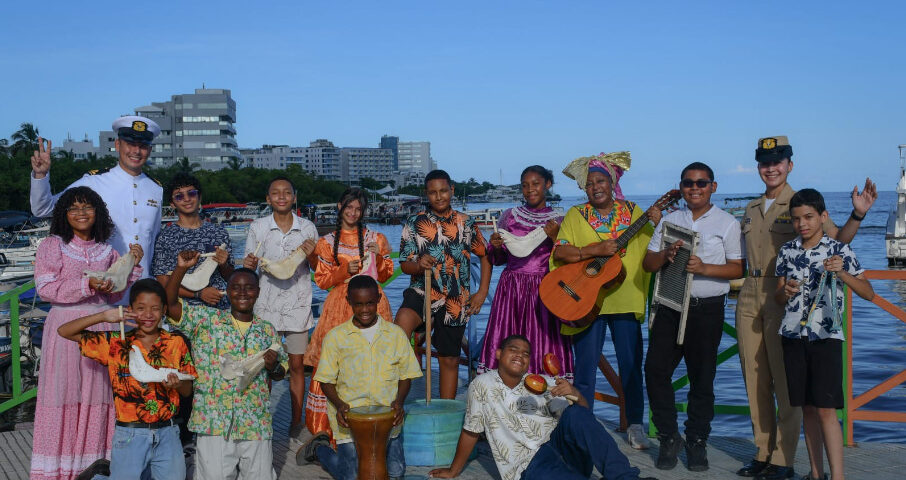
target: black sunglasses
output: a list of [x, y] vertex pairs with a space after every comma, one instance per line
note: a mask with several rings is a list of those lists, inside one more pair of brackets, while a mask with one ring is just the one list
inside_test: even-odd
[[181, 192], [174, 195], [173, 197], [176, 202], [180, 202], [184, 200], [186, 198], [196, 198], [198, 195], [198, 190], [194, 189], [187, 191], [185, 195]]
[[681, 187], [686, 188], [690, 188], [694, 185], [700, 188], [704, 188], [714, 182], [712, 180], [704, 179], [693, 180], [691, 179], [683, 179], [680, 183]]

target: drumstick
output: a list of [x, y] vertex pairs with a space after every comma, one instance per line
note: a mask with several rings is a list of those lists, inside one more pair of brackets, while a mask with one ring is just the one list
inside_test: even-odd
[[497, 222], [496, 218], [493, 217], [491, 218], [493, 227], [495, 233], [499, 233], [498, 230]]
[[261, 245], [261, 241], [260, 240], [257, 244], [256, 248], [253, 254], [251, 255], [256, 256], [259, 250]]
[[430, 405], [431, 397], [431, 354], [432, 356], [431, 347], [431, 299], [430, 295], [431, 289], [431, 280], [432, 276], [431, 269], [424, 270], [424, 314], [426, 338], [426, 405]]
[[125, 338], [124, 321], [125, 321], [123, 313], [123, 307], [121, 304], [118, 308], [119, 315], [120, 319], [120, 323], [119, 327], [120, 327], [121, 339], [124, 343], [125, 342]]

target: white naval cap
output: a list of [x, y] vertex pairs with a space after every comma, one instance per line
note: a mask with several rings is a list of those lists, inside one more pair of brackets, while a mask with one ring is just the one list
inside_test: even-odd
[[150, 144], [161, 132], [159, 125], [151, 119], [145, 117], [132, 115], [122, 116], [115, 120], [112, 125], [112, 129], [118, 134], [118, 137], [129, 141]]

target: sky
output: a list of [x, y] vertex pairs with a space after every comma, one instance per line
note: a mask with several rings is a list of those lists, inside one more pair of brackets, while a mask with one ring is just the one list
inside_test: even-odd
[[620, 183], [627, 194], [658, 194], [676, 186], [681, 168], [692, 161], [704, 161], [715, 170], [719, 193], [754, 193], [764, 190], [755, 170], [754, 151], [759, 136], [788, 135], [794, 150], [791, 184], [827, 191], [847, 191], [870, 175], [882, 190], [894, 190], [899, 171], [897, 145], [906, 143], [906, 2], [679, 2], [387, 1], [160, 2], [131, 5], [120, 2], [12, 2], [0, 18], [0, 136], [10, 136], [23, 121], [33, 123], [59, 146], [66, 137], [97, 139], [97, 131], [109, 129], [114, 119], [139, 107], [202, 87], [230, 89], [237, 104], [237, 141], [243, 149], [272, 143], [305, 146], [314, 139], [327, 138], [339, 146], [377, 147], [382, 134], [397, 135], [403, 141], [430, 141], [434, 160], [455, 178], [516, 184], [523, 167], [538, 163], [557, 172], [555, 192], [571, 196], [582, 192], [558, 171], [576, 157], [621, 150], [632, 152], [633, 166]]

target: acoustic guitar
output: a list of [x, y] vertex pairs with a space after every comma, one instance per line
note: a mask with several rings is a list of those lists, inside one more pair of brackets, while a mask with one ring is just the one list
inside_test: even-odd
[[[601, 288], [615, 288], [626, 278], [620, 254], [607, 257], [597, 257], [559, 267], [545, 275], [540, 285], [540, 298], [549, 311], [565, 322], [575, 326], [584, 326], [595, 319], [602, 305], [595, 305]], [[648, 217], [643, 215], [630, 225], [615, 241], [619, 250], [625, 249], [629, 242], [649, 221]], [[679, 200], [681, 193], [675, 189], [668, 192], [655, 202], [654, 206], [662, 211]]]

